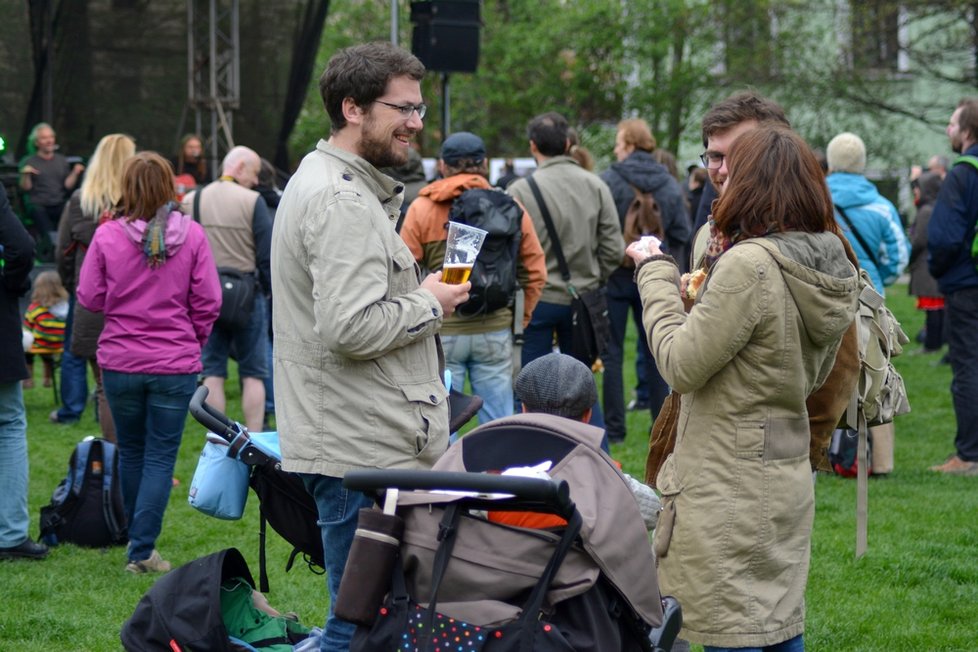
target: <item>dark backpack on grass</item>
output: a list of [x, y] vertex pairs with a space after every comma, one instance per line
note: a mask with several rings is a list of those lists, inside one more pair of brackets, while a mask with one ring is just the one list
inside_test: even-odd
[[115, 444], [99, 438], [87, 437], [74, 448], [69, 461], [68, 473], [55, 490], [50, 504], [40, 509], [40, 537], [48, 546], [55, 546], [63, 542], [70, 542], [81, 546], [100, 547], [125, 544], [127, 540], [127, 525], [119, 479], [117, 449]]
[[485, 230], [487, 234], [469, 277], [472, 284], [468, 300], [456, 307], [456, 313], [464, 319], [488, 314], [505, 307], [512, 307], [518, 286], [517, 275], [517, 261], [522, 233], [521, 224], [523, 211], [514, 199], [499, 189], [470, 188], [453, 201], [450, 211], [449, 220]]

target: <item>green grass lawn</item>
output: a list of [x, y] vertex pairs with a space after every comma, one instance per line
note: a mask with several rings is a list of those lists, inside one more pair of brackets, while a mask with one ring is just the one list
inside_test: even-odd
[[[807, 649], [812, 650], [978, 650], [973, 612], [978, 602], [978, 566], [974, 562], [978, 533], [974, 520], [978, 507], [978, 478], [945, 477], [926, 470], [953, 452], [954, 419], [949, 390], [950, 370], [933, 355], [905, 355], [896, 362], [905, 379], [914, 411], [896, 421], [896, 469], [890, 476], [870, 480], [869, 550], [863, 559], [855, 560], [855, 482], [820, 474], [816, 489], [816, 517], [808, 592]], [[120, 649], [118, 630], [155, 578], [126, 574], [124, 547], [96, 551], [63, 544], [42, 562], [0, 562], [0, 650], [95, 651]], [[257, 501], [252, 493], [245, 515], [240, 521], [220, 521], [200, 514], [187, 505], [187, 491], [203, 440], [203, 428], [189, 420], [175, 473], [181, 483], [174, 488], [158, 546], [165, 558], [178, 565], [226, 547], [239, 547], [257, 577]], [[83, 436], [99, 432], [89, 407], [79, 425], [60, 426], [49, 423], [46, 416], [54, 406], [51, 389], [38, 388], [25, 392], [29, 417], [31, 535], [37, 536], [37, 515], [66, 471], [71, 449]], [[286, 575], [284, 568], [290, 548], [273, 533], [269, 534], [270, 603], [280, 610], [297, 612], [306, 624], [321, 624], [327, 603], [324, 579], [299, 566]], [[611, 451], [635, 477], [643, 477], [649, 420], [648, 413], [628, 413], [629, 433], [626, 442]], [[912, 337], [924, 321], [901, 285], [888, 293], [888, 303]], [[229, 382], [229, 414], [240, 416], [239, 398]], [[634, 386], [632, 359], [626, 361], [626, 389]], [[908, 353], [919, 346], [911, 342]]]

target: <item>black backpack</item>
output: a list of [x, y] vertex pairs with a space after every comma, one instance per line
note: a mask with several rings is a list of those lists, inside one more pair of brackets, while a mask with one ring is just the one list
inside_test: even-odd
[[40, 509], [40, 537], [48, 546], [55, 546], [63, 542], [70, 542], [81, 546], [100, 547], [125, 544], [128, 540], [127, 525], [118, 473], [118, 459], [116, 445], [100, 438], [87, 437], [76, 446], [71, 455], [67, 475], [54, 491], [50, 504]]
[[469, 318], [488, 314], [500, 309], [513, 306], [515, 294], [518, 287], [516, 265], [522, 233], [521, 229], [522, 209], [514, 199], [499, 189], [472, 188], [464, 192], [453, 202], [448, 220], [486, 230], [487, 234], [470, 276], [472, 286], [469, 300], [457, 307], [456, 311], [459, 316]]

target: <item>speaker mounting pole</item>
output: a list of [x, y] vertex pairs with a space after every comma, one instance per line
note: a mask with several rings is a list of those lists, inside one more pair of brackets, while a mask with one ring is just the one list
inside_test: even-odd
[[390, 9], [391, 13], [390, 28], [390, 39], [392, 44], [396, 46], [399, 45], [399, 4], [398, 0], [390, 0]]
[[441, 104], [442, 140], [448, 137], [451, 133], [450, 116], [450, 96], [449, 73], [443, 72], [441, 75], [441, 90], [442, 100]]

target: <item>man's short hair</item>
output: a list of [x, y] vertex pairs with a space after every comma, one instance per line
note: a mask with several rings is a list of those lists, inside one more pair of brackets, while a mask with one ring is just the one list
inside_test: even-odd
[[366, 107], [386, 92], [388, 82], [395, 77], [407, 76], [417, 81], [422, 81], [426, 69], [418, 58], [409, 52], [388, 42], [373, 42], [346, 48], [333, 55], [319, 81], [320, 94], [331, 123], [331, 130], [335, 132], [345, 127], [347, 123], [343, 115], [343, 100], [350, 96], [358, 107]]
[[535, 144], [538, 150], [542, 155], [550, 157], [566, 154], [569, 128], [567, 120], [561, 114], [554, 112], [548, 112], [532, 118], [528, 126], [528, 139]]
[[40, 132], [44, 130], [50, 130], [54, 133], [53, 127], [48, 123], [44, 122], [41, 122], [34, 125], [29, 133], [28, 140], [32, 145], [36, 146]]
[[775, 122], [790, 128], [790, 124], [781, 106], [751, 90], [737, 92], [712, 106], [703, 117], [702, 124], [702, 138], [704, 147], [706, 147], [710, 136], [724, 132], [741, 123], [752, 119], [758, 123]]
[[633, 146], [638, 150], [650, 153], [655, 151], [657, 143], [655, 138], [650, 129], [648, 124], [644, 119], [636, 118], [623, 120], [617, 124], [617, 132], [621, 133], [625, 144]]
[[978, 98], [964, 98], [959, 102], [958, 107], [962, 109], [958, 119], [959, 132], [968, 131], [971, 141], [978, 141]]
[[514, 394], [521, 401], [528, 412], [549, 414], [579, 420], [597, 402], [597, 390], [592, 371], [589, 367], [571, 356], [559, 353], [551, 353], [534, 360], [522, 368], [514, 383]]

